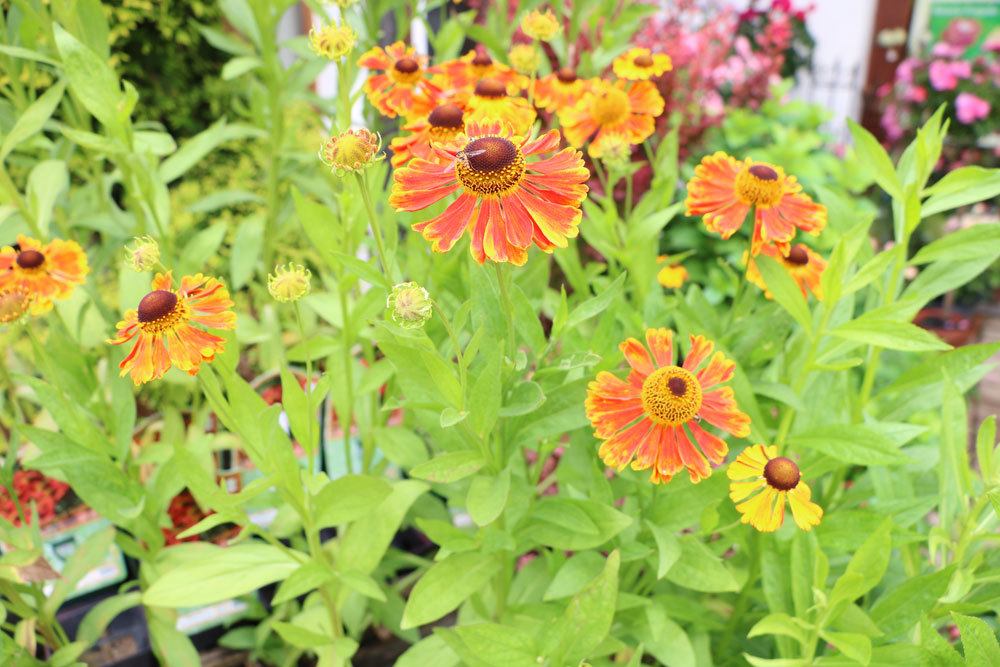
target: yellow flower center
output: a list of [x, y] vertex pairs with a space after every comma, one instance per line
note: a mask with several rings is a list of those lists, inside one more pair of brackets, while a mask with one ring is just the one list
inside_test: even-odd
[[764, 208], [770, 208], [778, 204], [784, 194], [784, 183], [775, 169], [765, 164], [755, 164], [747, 168], [743, 169], [736, 178], [736, 189], [738, 197], [746, 204]]
[[188, 307], [185, 301], [179, 299], [176, 293], [166, 290], [156, 290], [149, 293], [140, 301], [137, 311], [137, 318], [143, 333], [157, 334], [172, 328], [182, 319], [186, 319], [188, 312]]
[[807, 265], [809, 262], [809, 258], [805, 249], [800, 245], [791, 248], [787, 257], [783, 257], [786, 264], [796, 267], [801, 267]]
[[414, 85], [421, 77], [420, 66], [416, 59], [409, 57], [405, 57], [396, 61], [389, 73], [391, 77], [397, 84], [408, 85]]
[[334, 169], [347, 170], [358, 170], [369, 163], [375, 160], [380, 146], [379, 137], [365, 128], [354, 130], [348, 130], [339, 135], [332, 137], [326, 142], [321, 150], [321, 158], [326, 164]]
[[45, 256], [39, 251], [31, 249], [19, 252], [15, 260], [18, 266], [23, 269], [38, 269], [45, 261]]
[[595, 96], [592, 109], [593, 118], [602, 126], [614, 125], [626, 119], [630, 109], [629, 99], [625, 92], [617, 88], [610, 88]]
[[645, 413], [656, 423], [665, 425], [676, 426], [684, 423], [695, 417], [702, 404], [702, 390], [697, 378], [684, 368], [677, 366], [668, 366], [657, 369], [645, 379], [641, 392], [641, 400]]
[[633, 62], [635, 66], [642, 68], [648, 68], [652, 67], [654, 63], [653, 59], [650, 54], [640, 54], [634, 58]]
[[780, 491], [787, 491], [796, 487], [800, 479], [801, 475], [799, 468], [794, 462], [785, 457], [777, 457], [768, 461], [764, 468], [764, 477], [766, 481], [771, 487]]
[[486, 78], [481, 80], [475, 85], [474, 94], [481, 97], [496, 98], [507, 97], [507, 91], [506, 86], [499, 80], [491, 78]]
[[507, 138], [488, 136], [472, 140], [458, 155], [456, 166], [456, 176], [465, 189], [479, 196], [497, 196], [505, 194], [515, 188], [521, 180], [525, 172], [525, 159], [519, 148]]

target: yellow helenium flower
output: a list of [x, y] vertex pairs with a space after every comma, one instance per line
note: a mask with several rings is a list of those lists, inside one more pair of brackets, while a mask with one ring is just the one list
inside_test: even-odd
[[29, 291], [21, 286], [14, 286], [6, 288], [0, 289], [0, 324], [6, 324], [17, 321], [27, 312], [31, 305], [32, 297]]
[[[803, 244], [799, 243], [790, 248], [787, 255], [783, 255], [780, 249], [776, 245], [766, 244], [762, 246], [760, 254], [769, 256], [783, 266], [799, 287], [805, 298], [810, 291], [819, 300], [823, 299], [821, 283], [822, 275], [828, 263], [822, 257]], [[766, 298], [771, 299], [772, 295], [768, 288], [752, 255], [747, 257], [746, 279], [765, 291]]]
[[311, 287], [311, 273], [308, 269], [301, 265], [290, 263], [285, 266], [277, 266], [272, 274], [268, 276], [267, 284], [269, 292], [274, 299], [281, 302], [294, 302], [309, 294]]
[[521, 20], [521, 29], [527, 36], [540, 41], [549, 41], [561, 33], [562, 28], [561, 24], [555, 15], [549, 10], [542, 12], [538, 10], [532, 10]]
[[318, 29], [312, 28], [309, 34], [310, 47], [318, 55], [334, 60], [342, 58], [350, 53], [357, 41], [357, 33], [346, 24], [341, 26], [332, 24]]
[[761, 532], [772, 532], [781, 527], [784, 517], [784, 509], [786, 497], [791, 508], [794, 520], [801, 529], [808, 531], [820, 523], [823, 513], [823, 509], [811, 501], [811, 492], [809, 486], [801, 480], [801, 473], [797, 465], [788, 458], [777, 456], [777, 447], [757, 444], [744, 449], [729, 467], [726, 473], [730, 479], [730, 495], [742, 517], [740, 522], [751, 525]]
[[381, 141], [380, 136], [364, 128], [348, 130], [332, 137], [325, 142], [319, 152], [320, 159], [336, 173], [357, 172], [384, 158], [379, 152], [381, 148]]
[[669, 289], [678, 289], [685, 283], [688, 278], [688, 273], [684, 266], [677, 264], [668, 264], [659, 270], [657, 277], [658, 283], [663, 287]]
[[646, 80], [659, 76], [672, 69], [672, 62], [670, 56], [662, 53], [652, 53], [648, 48], [635, 47], [613, 60], [613, 70], [616, 76], [629, 80]]
[[47, 243], [19, 234], [14, 245], [0, 245], [0, 289], [20, 288], [31, 295], [31, 310], [33, 315], [39, 315], [51, 309], [54, 301], [68, 298], [76, 287], [83, 284], [89, 271], [87, 256], [79, 244], [72, 240], [53, 239]]
[[511, 64], [516, 71], [522, 74], [531, 75], [537, 71], [540, 65], [540, 57], [537, 48], [532, 44], [517, 44], [512, 47], [508, 55]]

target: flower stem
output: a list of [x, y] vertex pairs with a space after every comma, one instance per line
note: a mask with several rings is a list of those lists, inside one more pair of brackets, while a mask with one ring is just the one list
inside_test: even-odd
[[367, 183], [364, 177], [361, 173], [356, 173], [355, 175], [369, 219], [371, 229], [376, 244], [376, 248], [382, 270], [388, 278], [390, 285], [395, 282], [394, 272], [388, 262], [380, 226], [379, 221], [375, 213]]
[[513, 305], [510, 296], [510, 287], [509, 283], [512, 278], [512, 273], [499, 263], [494, 263], [498, 284], [502, 309], [506, 319], [507, 335], [507, 348], [505, 351], [513, 359], [516, 346]]
[[[312, 355], [307, 344], [306, 346], [306, 380], [304, 390], [306, 401], [306, 408], [308, 417], [307, 424], [307, 441], [304, 446], [308, 459], [307, 465], [310, 477], [315, 473], [315, 443], [313, 435], [315, 416], [313, 408], [313, 388]], [[298, 301], [294, 301], [293, 306], [301, 340], [304, 344], [307, 340], [305, 329], [301, 315], [301, 311]]]

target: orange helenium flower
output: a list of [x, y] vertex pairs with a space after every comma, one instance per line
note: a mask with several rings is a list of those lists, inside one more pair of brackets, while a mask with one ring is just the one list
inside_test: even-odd
[[435, 75], [434, 82], [442, 89], [456, 91], [473, 88], [479, 81], [487, 78], [497, 80], [505, 87], [506, 93], [513, 95], [520, 93], [528, 84], [528, 78], [505, 65], [494, 61], [485, 51], [473, 50], [458, 59], [447, 61], [432, 68]]
[[786, 497], [791, 508], [794, 520], [801, 529], [808, 531], [820, 523], [823, 513], [822, 508], [811, 501], [811, 491], [808, 485], [802, 481], [799, 467], [788, 458], [777, 456], [777, 447], [757, 444], [743, 450], [729, 467], [726, 473], [730, 479], [730, 496], [741, 516], [741, 522], [752, 526], [761, 532], [772, 532], [781, 527], [784, 517], [784, 509]]
[[40, 241], [20, 234], [17, 238], [17, 246], [3, 246], [0, 250], [0, 289], [9, 289], [27, 293], [31, 298], [30, 311], [36, 315], [51, 310], [53, 301], [68, 298], [76, 286], [83, 284], [89, 271], [87, 256], [77, 242], [69, 240], [55, 239], [43, 245]]
[[652, 469], [651, 482], [667, 482], [684, 467], [695, 484], [711, 475], [710, 462], [717, 465], [724, 461], [728, 448], [724, 441], [701, 427], [700, 422], [704, 421], [737, 437], [749, 435], [750, 417], [738, 410], [731, 387], [721, 385], [733, 377], [735, 364], [718, 351], [712, 356], [714, 344], [701, 336], [690, 336], [690, 350], [682, 365], [674, 365], [673, 331], [662, 328], [646, 330], [647, 350], [638, 339], [629, 338], [619, 346], [632, 369], [625, 381], [604, 370], [589, 385], [585, 411], [595, 430], [595, 437], [604, 440], [598, 453], [606, 465], [621, 470], [631, 461], [633, 470]]
[[669, 55], [660, 53], [652, 53], [649, 49], [635, 46], [613, 60], [613, 72], [620, 78], [630, 80], [646, 80], [659, 76], [672, 69], [672, 61]]
[[[802, 243], [792, 246], [785, 257], [777, 247], [770, 244], [763, 245], [759, 254], [769, 256], [782, 264], [800, 288], [805, 298], [810, 290], [818, 300], [822, 300], [821, 277], [828, 263], [823, 258]], [[768, 289], [753, 257], [748, 258], [746, 276], [748, 280], [765, 291], [765, 296], [770, 299], [772, 295]]]
[[401, 128], [410, 134], [394, 137], [390, 144], [393, 154], [391, 163], [394, 168], [402, 167], [414, 156], [428, 159], [431, 154], [431, 142], [447, 142], [456, 138], [465, 131], [464, 114], [461, 108], [453, 104], [444, 104], [433, 109], [426, 119], [408, 124]]
[[535, 81], [532, 90], [534, 103], [540, 108], [548, 111], [557, 112], [575, 106], [589, 87], [589, 80], [580, 79], [572, 68], [564, 67]]
[[478, 81], [471, 95], [465, 101], [465, 121], [483, 123], [491, 121], [499, 121], [510, 126], [516, 135], [527, 135], [537, 116], [535, 108], [524, 97], [508, 95], [502, 81], [487, 78]]
[[468, 121], [465, 133], [452, 142], [434, 146], [434, 160], [414, 158], [407, 166], [395, 171], [390, 204], [398, 210], [413, 211], [421, 210], [457, 191], [460, 195], [437, 217], [417, 223], [412, 227], [432, 243], [434, 252], [447, 252], [468, 227], [471, 234], [471, 253], [480, 264], [487, 259], [521, 265], [527, 261], [527, 250], [533, 243], [546, 252], [568, 245], [567, 239], [578, 234], [582, 201], [586, 197], [589, 174], [578, 151], [566, 148], [547, 158], [537, 159], [540, 155], [556, 151], [560, 141], [559, 131], [553, 130], [533, 140], [514, 135], [499, 122], [482, 124]]
[[805, 194], [794, 176], [786, 175], [782, 167], [753, 161], [749, 158], [741, 162], [721, 151], [703, 158], [695, 170], [695, 175], [687, 185], [686, 215], [702, 216], [707, 229], [728, 239], [741, 227], [750, 209], [754, 208], [754, 226], [751, 245], [751, 254], [757, 255], [765, 243], [772, 242], [786, 255], [789, 251], [789, 244], [798, 229], [816, 235], [826, 226], [827, 212], [825, 207], [815, 203]]
[[214, 329], [235, 329], [236, 318], [228, 291], [219, 280], [199, 274], [183, 277], [179, 289], [173, 289], [171, 272], [156, 275], [152, 282], [152, 291], [142, 298], [137, 309], [126, 310], [123, 320], [117, 324], [117, 336], [106, 341], [116, 346], [137, 339], [131, 351], [120, 364], [121, 376], [130, 373], [135, 385], [161, 378], [172, 365], [195, 376], [202, 362], [211, 362], [224, 348], [225, 340], [196, 326]]
[[571, 145], [581, 147], [591, 137], [598, 146], [606, 135], [619, 135], [631, 144], [639, 144], [651, 135], [655, 128], [654, 119], [663, 112], [664, 102], [654, 84], [648, 81], [637, 82], [626, 90], [624, 81], [619, 81], [614, 84], [598, 80], [575, 106], [559, 111], [559, 120], [566, 138]]
[[384, 73], [369, 76], [364, 85], [364, 89], [371, 103], [385, 116], [393, 118], [399, 115], [410, 118], [426, 116], [434, 107], [442, 91], [430, 81], [426, 57], [417, 55], [412, 47], [407, 47], [401, 40], [384, 48], [376, 46], [361, 56], [357, 65]]

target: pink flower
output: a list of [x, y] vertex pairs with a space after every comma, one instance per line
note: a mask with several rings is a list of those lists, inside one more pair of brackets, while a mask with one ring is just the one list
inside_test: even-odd
[[904, 98], [908, 101], [919, 103], [925, 102], [928, 98], [928, 93], [925, 87], [921, 86], [913, 86], [905, 91]]
[[905, 58], [898, 66], [896, 72], [896, 80], [901, 83], [912, 84], [913, 82], [913, 74], [916, 68], [922, 65], [922, 60], [915, 58]]
[[989, 115], [991, 108], [990, 103], [971, 93], [965, 92], [961, 92], [957, 97], [955, 101], [956, 115], [959, 121], [967, 125], [983, 119]]
[[929, 70], [929, 75], [932, 86], [938, 91], [951, 90], [956, 88], [960, 79], [967, 78], [971, 75], [971, 66], [969, 62], [965, 61], [956, 61], [952, 62], [937, 60], [931, 63]]

